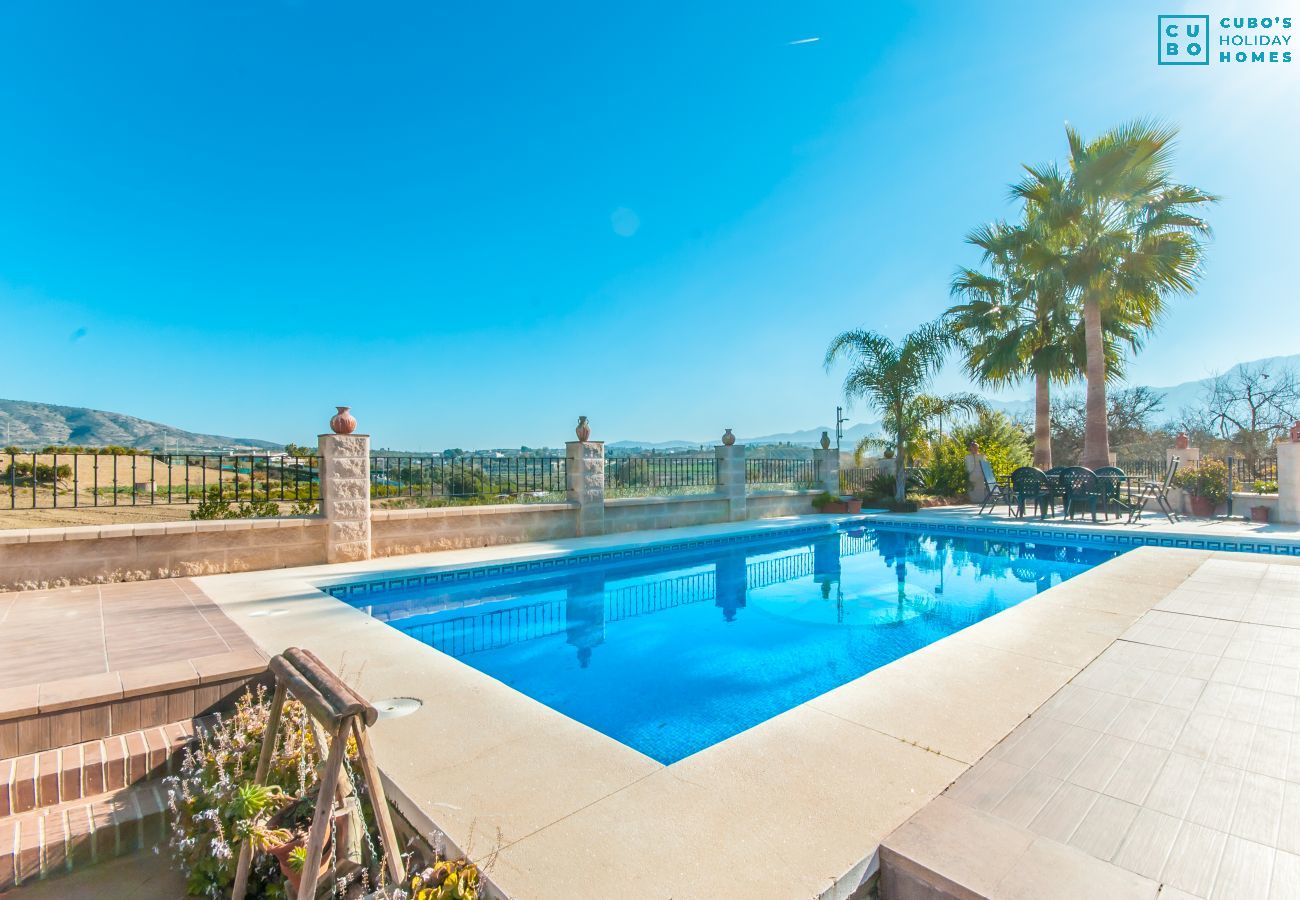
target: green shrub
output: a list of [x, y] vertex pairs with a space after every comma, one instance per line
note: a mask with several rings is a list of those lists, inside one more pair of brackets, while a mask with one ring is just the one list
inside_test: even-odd
[[[209, 488], [205, 497], [190, 514], [191, 520], [233, 519], [263, 517], [276, 517], [281, 515], [278, 503], [267, 499], [252, 499], [240, 503], [238, 507], [231, 508], [232, 500], [222, 498], [216, 486]], [[295, 504], [293, 515], [306, 514], [297, 511], [301, 506], [314, 507], [310, 502]]]
[[1210, 458], [1201, 460], [1197, 466], [1179, 470], [1174, 477], [1174, 485], [1216, 505], [1226, 502], [1228, 495], [1228, 471], [1225, 461]]
[[63, 481], [71, 478], [73, 473], [70, 464], [60, 464], [56, 467], [51, 464], [37, 463], [33, 466], [32, 462], [15, 460], [0, 473], [0, 478], [14, 482], [29, 484], [33, 483], [33, 473], [35, 484], [52, 484], [56, 481]]
[[892, 472], [881, 470], [868, 479], [863, 489], [860, 493], [860, 499], [866, 500], [887, 499], [892, 498], [894, 494], [896, 481], [895, 476]]
[[1253, 488], [1255, 493], [1264, 494], [1277, 494], [1279, 490], [1278, 482], [1274, 480], [1255, 480]]
[[1003, 475], [1032, 463], [1032, 436], [1001, 412], [988, 412], [980, 415], [976, 422], [957, 428], [939, 445], [927, 470], [923, 484], [926, 494], [949, 497], [966, 495], [970, 488], [965, 466], [966, 448], [972, 439], [979, 444], [982, 453], [989, 461], [995, 473]]

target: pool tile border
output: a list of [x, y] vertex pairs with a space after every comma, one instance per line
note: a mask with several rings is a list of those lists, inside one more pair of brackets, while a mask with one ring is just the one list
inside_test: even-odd
[[926, 517], [901, 516], [869, 512], [863, 514], [784, 528], [691, 539], [662, 541], [601, 550], [583, 551], [491, 564], [473, 563], [376, 579], [316, 584], [321, 591], [337, 599], [346, 600], [429, 586], [466, 583], [564, 570], [591, 563], [621, 561], [655, 556], [669, 552], [751, 543], [818, 533], [846, 524], [877, 525], [914, 530], [920, 529], [956, 537], [992, 537], [1127, 550], [1142, 546], [1213, 551], [1300, 556], [1300, 541], [1285, 538], [1269, 539], [1198, 538], [1166, 533], [1109, 532], [992, 522], [957, 524]]
[[345, 600], [360, 596], [372, 596], [394, 591], [444, 584], [490, 580], [513, 575], [529, 575], [570, 568], [596, 562], [608, 562], [650, 557], [673, 551], [704, 549], [715, 546], [745, 544], [823, 533], [840, 526], [841, 520], [830, 519], [821, 523], [703, 538], [648, 543], [606, 550], [569, 552], [561, 555], [492, 564], [473, 563], [425, 572], [369, 580], [317, 584], [319, 589], [332, 597]]

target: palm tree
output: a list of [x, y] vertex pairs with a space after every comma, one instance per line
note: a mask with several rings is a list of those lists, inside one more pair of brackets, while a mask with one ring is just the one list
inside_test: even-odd
[[983, 385], [1002, 387], [1032, 376], [1035, 387], [1034, 465], [1045, 470], [1052, 466], [1050, 414], [1050, 382], [1066, 382], [1076, 374], [1083, 358], [1060, 273], [1059, 260], [1047, 229], [1037, 227], [1027, 204], [1025, 224], [1013, 226], [1001, 221], [977, 228], [967, 235], [966, 241], [982, 249], [991, 272], [960, 268], [952, 281], [952, 293], [966, 301], [949, 309], [944, 318], [964, 350], [966, 373]]
[[828, 370], [842, 356], [848, 357], [851, 365], [843, 383], [846, 399], [863, 398], [880, 412], [884, 429], [893, 441], [895, 472], [895, 500], [902, 503], [906, 493], [906, 464], [912, 440], [939, 416], [961, 410], [978, 411], [986, 406], [980, 398], [971, 394], [955, 394], [941, 398], [924, 392], [941, 365], [951, 342], [950, 332], [939, 322], [932, 322], [917, 328], [897, 343], [873, 331], [859, 329], [843, 332], [834, 338], [827, 350], [824, 363]]
[[1109, 465], [1106, 387], [1112, 373], [1107, 359], [1121, 342], [1135, 349], [1164, 314], [1169, 296], [1192, 292], [1200, 274], [1204, 240], [1211, 234], [1208, 224], [1195, 213], [1218, 198], [1197, 188], [1173, 182], [1170, 167], [1176, 128], [1143, 119], [1114, 129], [1088, 143], [1072, 126], [1066, 129], [1070, 153], [1068, 177], [1061, 178], [1050, 169], [1028, 169], [1028, 177], [1013, 187], [1013, 194], [1036, 206], [1038, 225], [1054, 234], [1060, 248], [1059, 270], [1066, 291], [1081, 313], [1087, 383], [1085, 437], [1082, 465], [1093, 467]]

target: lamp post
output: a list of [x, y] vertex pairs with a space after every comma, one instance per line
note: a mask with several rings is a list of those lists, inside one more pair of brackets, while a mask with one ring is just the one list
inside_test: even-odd
[[837, 406], [836, 411], [836, 449], [838, 453], [841, 448], [841, 442], [843, 434], [843, 424], [850, 420], [843, 416], [843, 406]]

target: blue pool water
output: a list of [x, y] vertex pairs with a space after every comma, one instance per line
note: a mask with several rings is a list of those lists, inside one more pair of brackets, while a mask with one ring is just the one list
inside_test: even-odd
[[418, 587], [350, 599], [351, 604], [539, 701], [665, 764], [685, 757], [1017, 603], [1116, 555], [1113, 551], [1050, 544], [949, 537], [910, 530], [830, 525], [814, 534], [756, 536], [753, 541], [658, 553], [631, 560], [582, 563], [557, 572]]

